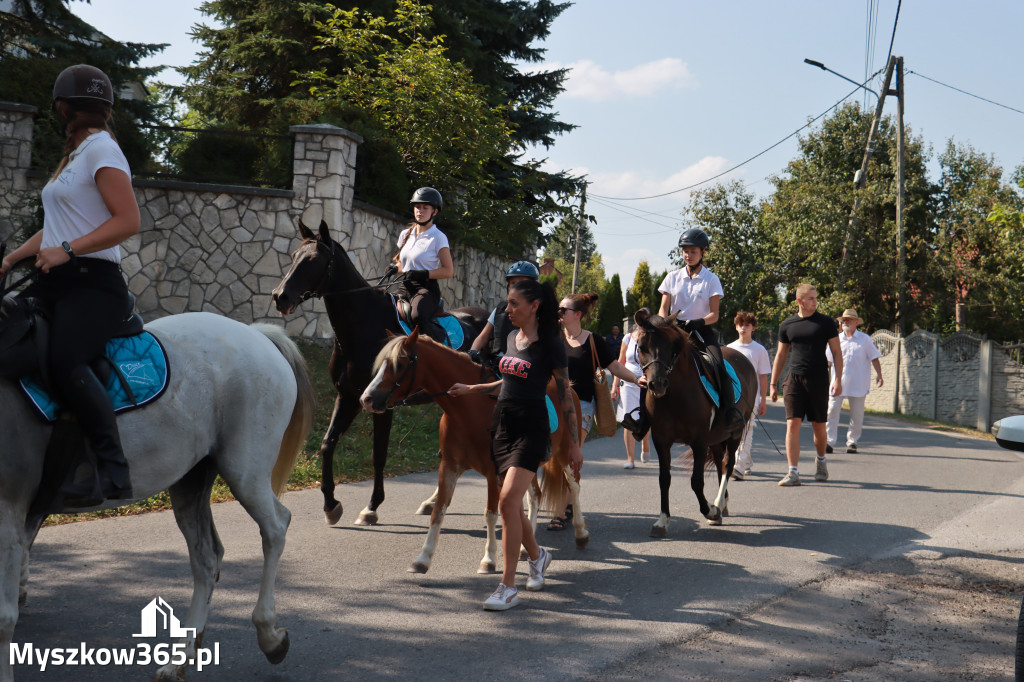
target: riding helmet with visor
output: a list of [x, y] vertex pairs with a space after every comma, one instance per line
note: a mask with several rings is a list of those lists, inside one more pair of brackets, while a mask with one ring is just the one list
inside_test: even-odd
[[700, 247], [698, 248], [707, 249], [710, 243], [710, 239], [703, 230], [696, 228], [692, 228], [684, 231], [679, 240], [678, 245], [680, 249], [687, 246]]
[[99, 100], [112, 106], [114, 102], [113, 89], [110, 79], [103, 71], [91, 65], [79, 64], [64, 69], [58, 76], [54, 84], [52, 97], [53, 103], [59, 99], [76, 100]]
[[516, 277], [524, 277], [539, 281], [540, 275], [538, 267], [534, 264], [528, 261], [518, 261], [508, 268], [506, 275], [506, 280]]
[[439, 210], [443, 209], [443, 201], [441, 193], [437, 190], [431, 187], [421, 187], [415, 191], [409, 203], [414, 204], [418, 203], [431, 205]]

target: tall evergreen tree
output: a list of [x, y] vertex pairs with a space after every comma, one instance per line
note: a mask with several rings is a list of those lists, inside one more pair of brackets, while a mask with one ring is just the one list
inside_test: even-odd
[[660, 298], [656, 300], [653, 294], [655, 287], [647, 260], [641, 260], [635, 272], [633, 283], [626, 293], [626, 315], [630, 317], [640, 308], [647, 307], [652, 313], [657, 314]]
[[606, 285], [601, 293], [597, 317], [598, 322], [596, 331], [603, 335], [609, 334], [613, 325], [617, 324], [621, 325], [625, 310], [619, 274], [615, 273]]

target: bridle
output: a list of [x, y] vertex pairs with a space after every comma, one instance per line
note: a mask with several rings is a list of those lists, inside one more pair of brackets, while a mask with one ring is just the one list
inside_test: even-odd
[[335, 256], [336, 243], [326, 244], [320, 239], [314, 239], [317, 250], [326, 249], [328, 264], [326, 271], [317, 286], [301, 294], [298, 299], [299, 304], [311, 298], [319, 298], [372, 290], [380, 290], [386, 292], [392, 287], [399, 285], [398, 281], [381, 284], [384, 280], [394, 273], [388, 272], [376, 278], [375, 284], [355, 288], [331, 290], [327, 288], [335, 278], [337, 258]]
[[[404, 399], [393, 402], [389, 402], [408, 377], [408, 384], [412, 385], [415, 381], [418, 364], [418, 347], [414, 344], [411, 352], [408, 356], [409, 362], [393, 383], [385, 395], [386, 404], [385, 409], [392, 410], [398, 407], [423, 404], [432, 400], [437, 397], [449, 394], [447, 390], [432, 393], [428, 393], [421, 388], [409, 394]], [[481, 366], [481, 382], [483, 382], [486, 372], [486, 368]]]
[[646, 374], [647, 368], [653, 365], [661, 365], [666, 367], [666, 376], [671, 374], [682, 352], [681, 348], [673, 353], [669, 362], [656, 358], [642, 365], [642, 371]]

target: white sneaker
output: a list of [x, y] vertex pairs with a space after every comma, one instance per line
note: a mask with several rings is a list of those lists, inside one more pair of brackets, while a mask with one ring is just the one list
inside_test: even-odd
[[526, 583], [526, 589], [530, 591], [538, 591], [542, 589], [545, 583], [545, 579], [544, 574], [551, 562], [552, 556], [546, 549], [540, 548], [540, 554], [537, 559], [528, 561], [529, 571], [529, 577]]
[[815, 481], [823, 482], [828, 480], [829, 476], [827, 465], [826, 461], [817, 461], [816, 466]]
[[649, 451], [641, 451], [640, 460], [642, 464], [648, 464], [651, 460]]
[[789, 471], [782, 480], [779, 481], [778, 485], [786, 487], [795, 486], [800, 486], [801, 484], [799, 474], [792, 471]]
[[633, 461], [626, 461], [623, 466], [623, 469], [634, 469], [635, 465]]
[[508, 587], [504, 583], [500, 583], [496, 590], [492, 594], [484, 603], [483, 608], [490, 611], [498, 611], [507, 610], [519, 604], [518, 591], [516, 587]]

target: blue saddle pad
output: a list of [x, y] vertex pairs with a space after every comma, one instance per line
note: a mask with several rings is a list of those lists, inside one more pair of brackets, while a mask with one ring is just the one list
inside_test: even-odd
[[[447, 345], [452, 348], [456, 349], [460, 349], [465, 341], [465, 337], [462, 326], [458, 319], [454, 316], [449, 314], [442, 314], [434, 318], [434, 321], [438, 323], [445, 331], [447, 336]], [[406, 321], [402, 319], [398, 311], [397, 300], [396, 302], [395, 309], [399, 324], [407, 336], [411, 334], [411, 330]]]
[[[718, 391], [704, 375], [700, 370], [700, 367], [698, 363], [698, 372], [703, 386], [706, 393], [716, 407], [720, 407], [720, 401]], [[724, 360], [727, 372], [732, 382], [735, 401], [738, 402], [741, 395], [741, 388], [740, 381], [733, 367], [728, 360]], [[698, 362], [696, 355], [694, 355], [694, 363]]]
[[[111, 398], [116, 412], [123, 412], [146, 404], [161, 396], [168, 384], [169, 369], [165, 351], [157, 339], [150, 332], [143, 332], [137, 336], [111, 339], [106, 346], [106, 354], [118, 371], [111, 371], [106, 387]], [[56, 420], [60, 407], [54, 398], [31, 376], [19, 380], [22, 390], [44, 419], [51, 423]]]
[[550, 433], [554, 433], [558, 430], [559, 423], [557, 411], [550, 397], [546, 395], [545, 399], [547, 410]]

